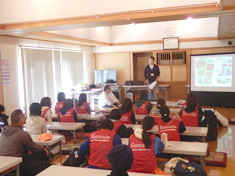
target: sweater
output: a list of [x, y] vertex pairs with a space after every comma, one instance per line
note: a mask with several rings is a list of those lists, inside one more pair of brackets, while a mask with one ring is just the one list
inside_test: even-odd
[[47, 131], [45, 119], [40, 116], [31, 116], [31, 114], [29, 118], [27, 118], [26, 123], [26, 129], [29, 134], [37, 134], [39, 135], [43, 133], [46, 133]]
[[23, 157], [28, 151], [29, 150], [34, 153], [40, 152], [40, 151], [44, 150], [44, 147], [35, 144], [32, 139], [28, 132], [24, 131], [23, 129], [19, 127], [5, 126], [0, 137], [0, 156], [6, 156]]

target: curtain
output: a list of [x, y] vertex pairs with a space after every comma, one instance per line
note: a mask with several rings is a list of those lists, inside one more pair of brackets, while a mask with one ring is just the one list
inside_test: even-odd
[[[24, 80], [25, 100], [25, 104], [28, 108], [32, 102], [40, 102], [41, 98], [48, 96], [52, 101], [52, 110], [54, 110], [54, 106], [57, 101], [57, 94], [60, 92], [65, 92], [68, 99], [69, 98], [70, 92], [73, 86], [83, 83], [83, 53], [81, 52], [68, 51], [58, 50], [52, 50], [21, 48], [22, 57], [23, 73]], [[25, 108], [26, 112], [28, 113], [27, 108]]]

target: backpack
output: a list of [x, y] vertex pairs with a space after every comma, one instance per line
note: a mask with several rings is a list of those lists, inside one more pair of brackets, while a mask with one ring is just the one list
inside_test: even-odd
[[193, 162], [186, 163], [186, 162], [179, 160], [176, 166], [176, 167], [171, 169], [172, 171], [173, 173], [174, 171], [175, 176], [207, 176], [207, 174], [201, 165], [198, 164]]
[[74, 148], [72, 152], [70, 154], [68, 158], [63, 164], [63, 166], [70, 166], [77, 167], [85, 161], [85, 158], [83, 158], [79, 157], [79, 148]]
[[217, 139], [218, 132], [217, 134], [218, 121], [216, 116], [212, 110], [206, 110], [204, 111], [205, 117], [205, 118], [202, 122], [202, 126], [207, 127], [208, 127], [208, 132], [206, 138], [207, 141], [212, 141]]

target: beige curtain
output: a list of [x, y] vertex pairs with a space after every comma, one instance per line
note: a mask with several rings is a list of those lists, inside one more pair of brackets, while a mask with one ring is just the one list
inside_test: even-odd
[[32, 102], [40, 102], [41, 98], [48, 96], [51, 98], [53, 106], [52, 105], [52, 110], [54, 110], [54, 106], [57, 101], [57, 96], [58, 92], [65, 92], [67, 97], [69, 96], [71, 88], [76, 85], [84, 82], [83, 67], [83, 53], [81, 52], [68, 51], [58, 50], [35, 49], [27, 48], [21, 48], [24, 83], [25, 97], [25, 108], [27, 112], [28, 108]]

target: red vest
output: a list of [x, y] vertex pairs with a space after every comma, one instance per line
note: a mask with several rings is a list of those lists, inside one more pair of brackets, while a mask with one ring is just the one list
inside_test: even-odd
[[142, 139], [137, 138], [134, 134], [132, 134], [129, 139], [130, 141], [130, 148], [132, 149], [133, 153], [133, 163], [131, 169], [130, 168], [129, 172], [134, 172], [145, 173], [154, 174], [155, 172], [156, 164], [156, 160], [154, 152], [154, 145], [155, 135], [153, 135], [151, 136], [152, 142], [150, 149], [146, 149], [143, 142], [142, 143]]
[[150, 102], [148, 101], [147, 101], [140, 106], [141, 107], [136, 107], [135, 110], [136, 114], [141, 115], [149, 115], [149, 113], [147, 107]]
[[124, 124], [134, 124], [131, 122], [131, 118], [132, 110], [131, 110], [127, 113], [122, 114], [121, 119], [118, 121], [120, 121]]
[[116, 121], [112, 124], [114, 124], [114, 132], [116, 133], [119, 128], [123, 123], [119, 121]]
[[60, 111], [59, 113], [59, 116], [60, 122], [75, 122], [73, 115], [73, 114], [75, 110], [76, 109], [73, 108], [69, 109], [63, 116]]
[[42, 117], [47, 121], [48, 121], [46, 117], [45, 119], [45, 115], [48, 110], [50, 110], [50, 107], [49, 107], [45, 109], [41, 112], [41, 117]]
[[78, 107], [77, 106], [76, 104], [76, 108], [77, 114], [88, 114], [87, 109], [86, 111], [86, 107], [88, 103], [86, 102], [84, 102], [82, 106]]
[[178, 129], [179, 129], [179, 127], [180, 121], [174, 118], [173, 119], [165, 123], [163, 120], [159, 120], [158, 123], [159, 131], [158, 133], [160, 137], [162, 133], [166, 133], [168, 137], [168, 141], [180, 141], [180, 137]]
[[60, 101], [62, 102], [57, 102], [55, 106], [55, 113], [57, 113], [58, 114], [60, 110], [63, 106], [64, 101]]
[[106, 129], [101, 129], [101, 130], [93, 132], [89, 135], [90, 147], [90, 156], [89, 161], [88, 161], [90, 165], [103, 169], [110, 169], [111, 167], [110, 163], [107, 158], [107, 156], [109, 152], [113, 147], [113, 143], [114, 137], [116, 134], [116, 133], [110, 130]]
[[199, 113], [197, 108], [196, 110], [190, 113], [186, 113], [185, 110], [182, 110], [181, 113], [181, 119], [185, 126], [198, 127], [198, 117]]
[[155, 121], [155, 125], [158, 125], [158, 121], [161, 120], [162, 117], [161, 114], [155, 115], [154, 116], [151, 109], [150, 116], [154, 118]]

